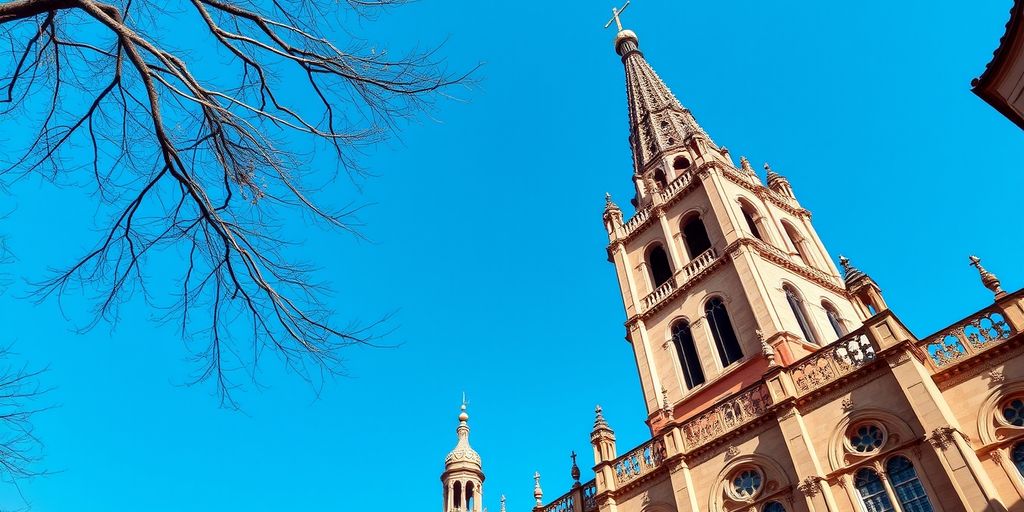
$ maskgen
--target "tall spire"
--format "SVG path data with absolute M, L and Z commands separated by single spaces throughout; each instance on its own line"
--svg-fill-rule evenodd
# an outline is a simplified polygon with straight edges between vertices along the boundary
M 635 173 L 642 174 L 648 170 L 648 165 L 656 162 L 670 150 L 684 148 L 695 134 L 710 143 L 710 139 L 687 109 L 683 106 L 647 62 L 640 50 L 637 36 L 632 30 L 619 30 L 615 40 L 615 50 L 621 56 L 625 70 L 630 126 L 630 143 L 633 155 Z

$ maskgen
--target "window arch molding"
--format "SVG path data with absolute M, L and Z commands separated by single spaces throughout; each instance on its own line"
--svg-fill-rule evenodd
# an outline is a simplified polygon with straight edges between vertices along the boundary
M 789 495 L 793 488 L 793 481 L 781 465 L 767 457 L 754 453 L 737 456 L 729 461 L 717 476 L 709 499 L 708 510 L 712 512 L 720 512 L 739 509 L 741 504 L 744 510 L 754 506 L 758 511 L 765 504 L 772 501 L 786 502 L 785 497 Z M 760 490 L 751 497 L 744 499 L 735 499 L 726 487 L 731 484 L 733 476 L 746 468 L 756 468 L 763 476 Z
M 817 261 L 812 246 L 807 242 L 807 237 L 802 230 L 786 219 L 782 219 L 780 222 L 782 226 L 782 232 L 789 241 L 792 247 L 797 253 L 798 256 L 805 265 L 813 268 L 817 268 Z
M 722 370 L 744 359 L 746 355 L 743 350 L 742 342 L 735 328 L 735 310 L 729 309 L 732 301 L 729 296 L 719 291 L 705 293 L 700 300 L 701 310 L 704 314 L 703 318 L 707 336 L 713 343 L 713 347 L 717 353 L 718 368 Z M 716 303 L 721 305 L 722 314 L 720 318 L 724 321 L 720 324 L 710 315 Z
M 990 392 L 980 406 L 978 412 L 978 420 L 977 427 L 979 439 L 984 447 L 996 443 L 1011 445 L 1016 440 L 1024 439 L 1024 428 L 1009 425 L 1001 416 L 1001 406 L 1004 401 L 1017 397 L 1024 398 L 1024 382 L 1018 381 L 998 385 Z
M 668 323 L 663 348 L 669 350 L 675 363 L 674 367 L 677 379 L 680 383 L 680 389 L 684 394 L 704 384 L 706 380 L 703 363 L 698 346 L 697 337 L 693 334 L 697 329 L 693 322 L 684 314 L 671 319 Z M 677 327 L 685 325 L 689 334 L 688 346 L 685 339 L 676 340 Z
M 695 208 L 685 212 L 678 217 L 678 226 L 681 246 L 688 259 L 692 260 L 696 258 L 705 251 L 713 246 L 706 222 L 708 215 L 701 209 Z
M 781 287 L 794 316 L 805 342 L 815 345 L 821 345 L 821 337 L 813 316 L 811 310 L 808 309 L 805 296 L 795 284 L 789 280 L 783 279 L 781 282 Z
M 836 340 L 850 333 L 850 325 L 848 325 L 847 319 L 843 318 L 838 308 L 833 301 L 826 297 L 822 296 L 819 303 L 828 321 L 833 333 L 837 335 Z
M 888 459 L 893 451 L 904 441 L 916 437 L 913 430 L 907 422 L 896 414 L 886 410 L 874 408 L 865 408 L 852 411 L 842 416 L 835 426 L 830 438 L 828 458 L 832 471 L 858 466 L 864 460 L 877 457 L 881 455 Z M 864 454 L 858 454 L 848 450 L 847 437 L 851 427 L 864 423 L 877 423 L 884 429 L 886 440 L 879 450 Z M 910 458 L 913 462 L 917 463 L 917 458 Z
M 670 279 L 676 271 L 673 265 L 670 250 L 665 241 L 658 239 L 654 239 L 644 246 L 643 251 L 643 261 L 646 271 L 644 273 L 650 285 L 650 290 L 652 291 L 665 282 L 658 283 L 658 277 L 666 277 L 661 275 L 662 272 L 667 272 L 667 278 L 664 280 Z M 652 253 L 660 249 L 664 256 L 664 262 L 667 267 L 666 269 L 659 268 L 657 274 L 652 259 Z
M 744 223 L 743 230 L 763 241 L 773 245 L 773 238 L 770 227 L 771 222 L 768 219 L 755 204 L 755 201 L 743 195 L 737 195 L 735 200 L 744 219 Z M 757 233 L 751 232 L 751 223 Z
M 901 492 L 897 487 L 901 484 L 907 484 L 913 480 L 917 481 L 930 510 L 934 510 L 934 501 L 938 495 L 930 484 L 927 477 L 922 470 L 923 466 L 921 459 L 906 449 L 898 449 L 874 460 L 870 464 L 858 465 L 850 474 L 851 478 L 863 471 L 870 471 L 880 480 L 884 481 L 885 490 L 880 490 L 880 496 L 884 496 L 891 504 L 898 504 L 901 510 L 906 508 L 905 500 L 916 501 L 921 500 L 912 496 L 908 496 L 906 492 Z M 905 459 L 909 464 L 909 468 L 914 472 L 914 478 L 901 481 L 894 481 L 891 469 L 893 464 L 899 461 L 899 459 Z M 854 486 L 850 490 L 852 498 L 864 504 L 859 490 Z

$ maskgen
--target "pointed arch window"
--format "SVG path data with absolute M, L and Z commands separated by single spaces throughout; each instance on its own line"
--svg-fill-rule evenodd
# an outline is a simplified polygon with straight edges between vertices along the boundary
M 682 370 L 686 387 L 690 389 L 705 382 L 705 379 L 697 352 L 689 323 L 685 321 L 679 321 L 672 325 L 671 330 L 672 341 L 675 346 Z
M 858 471 L 855 475 L 854 480 L 854 484 L 863 505 L 865 512 L 892 512 L 894 509 L 883 483 L 876 472 L 870 469 L 865 468 Z
M 667 177 L 663 169 L 659 168 L 654 171 L 653 176 L 655 181 L 660 189 L 664 190 L 668 186 L 668 182 Z
M 825 311 L 830 324 L 838 337 L 841 337 L 847 335 L 848 331 L 836 308 L 830 303 L 826 301 L 822 301 L 822 307 Z
M 796 251 L 799 258 L 806 266 L 813 266 L 808 247 L 805 240 L 796 229 L 796 228 L 787 222 L 783 222 L 786 233 L 789 238 L 792 245 Z
M 682 232 L 689 259 L 692 260 L 711 248 L 711 243 L 703 221 L 697 214 L 684 221 Z
M 776 501 L 769 502 L 762 508 L 762 512 L 786 512 L 785 508 L 780 502 Z
M 1022 477 L 1024 477 L 1024 442 L 1019 442 L 1014 445 L 1011 451 L 1011 458 L 1015 466 Z
M 903 456 L 895 456 L 886 463 L 886 470 L 889 480 L 900 506 L 904 512 L 932 512 L 933 510 L 928 497 L 918 477 L 916 470 L 910 460 Z
M 745 200 L 739 199 L 740 209 L 748 230 L 751 235 L 759 240 L 766 241 L 762 232 L 762 227 L 759 222 L 760 218 L 757 213 L 755 208 Z
M 653 247 L 648 253 L 647 262 L 655 289 L 659 287 L 666 282 L 672 277 L 672 269 L 666 252 L 662 246 L 659 244 Z
M 814 331 L 810 323 L 803 301 L 791 286 L 785 285 L 783 289 L 786 295 L 787 300 L 801 330 L 805 340 L 811 343 L 818 344 Z
M 708 301 L 705 307 L 706 316 L 723 367 L 726 367 L 739 360 L 743 357 L 742 351 L 723 300 L 717 297 Z

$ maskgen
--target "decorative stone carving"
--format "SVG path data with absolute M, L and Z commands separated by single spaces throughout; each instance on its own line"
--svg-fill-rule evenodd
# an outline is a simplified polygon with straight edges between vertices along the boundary
M 801 493 L 808 497 L 815 497 L 821 490 L 819 484 L 820 478 L 815 476 L 809 476 L 802 481 L 797 487 Z
M 985 374 L 989 381 L 989 387 L 995 387 L 1005 382 L 1006 378 L 1004 374 L 999 368 L 994 368 Z
M 739 448 L 734 445 L 730 445 L 726 450 L 724 454 L 725 456 L 725 460 L 728 461 L 740 454 Z
M 763 356 L 764 356 L 770 366 L 777 366 L 776 360 L 775 351 L 773 347 L 767 343 L 761 330 L 757 329 L 755 332 L 760 344 Z
M 938 449 L 944 450 L 955 443 L 954 435 L 959 434 L 963 436 L 966 441 L 967 437 L 954 428 L 947 426 L 934 428 L 928 439 L 929 442 Z
M 851 397 L 845 397 L 841 403 L 842 409 L 847 412 L 852 411 L 854 407 L 853 401 Z

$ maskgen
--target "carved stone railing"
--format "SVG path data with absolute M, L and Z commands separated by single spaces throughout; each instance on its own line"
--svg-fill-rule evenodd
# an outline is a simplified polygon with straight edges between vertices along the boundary
M 612 464 L 617 483 L 622 486 L 649 473 L 661 465 L 665 456 L 665 449 L 660 439 L 652 439 L 615 460 Z
M 688 450 L 692 450 L 710 442 L 726 433 L 752 421 L 764 414 L 772 404 L 772 400 L 766 386 L 762 383 L 729 398 L 699 415 L 684 422 L 682 428 L 685 446 Z
M 676 276 L 674 275 L 648 295 L 644 297 L 643 302 L 644 311 L 652 307 L 670 294 L 676 289 Z
M 951 366 L 957 362 L 989 349 L 1000 344 L 1015 334 L 1014 330 L 1006 321 L 1002 314 L 993 308 L 990 308 L 956 323 L 921 341 L 919 346 L 927 353 L 935 367 L 940 368 Z
M 623 236 L 628 237 L 651 217 L 651 208 L 645 208 L 636 212 L 623 226 Z
M 875 359 L 877 348 L 864 333 L 853 333 L 815 352 L 811 355 L 794 364 L 790 372 L 799 395 L 803 395 L 822 387 L 850 373 Z
M 692 179 L 692 173 L 686 172 L 678 177 L 666 186 L 660 193 L 662 201 L 667 202 L 671 200 L 679 191 L 687 186 Z
M 575 512 L 575 490 L 571 490 L 571 491 L 551 502 L 543 508 L 543 512 Z
M 596 480 L 591 480 L 581 486 L 582 506 L 583 512 L 592 512 L 597 510 L 598 506 L 596 498 L 597 492 Z
M 695 276 L 714 262 L 716 258 L 716 253 L 714 248 L 709 248 L 695 258 L 682 268 L 680 273 L 684 279 L 684 281 L 687 281 Z

